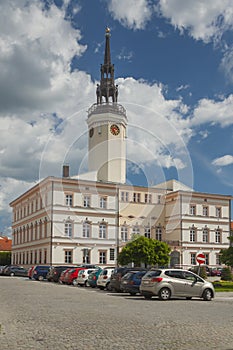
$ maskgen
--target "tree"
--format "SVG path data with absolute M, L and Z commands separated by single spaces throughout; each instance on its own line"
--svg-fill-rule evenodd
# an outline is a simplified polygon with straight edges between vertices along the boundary
M 137 237 L 128 243 L 126 245 L 118 255 L 118 263 L 121 265 L 126 265 L 133 262 L 135 266 L 140 266 L 142 263 L 150 265 L 158 265 L 163 266 L 168 264 L 169 260 L 170 247 L 166 243 L 149 238 L 142 236 Z
M 8 252 L 3 251 L 5 252 L 0 252 L 0 265 L 7 265 L 11 263 L 11 252 L 6 251 Z
M 221 280 L 226 281 L 232 281 L 232 274 L 230 269 L 229 267 L 227 268 L 223 268 L 221 276 Z
M 221 263 L 223 263 L 227 265 L 228 266 L 233 267 L 233 246 L 232 246 L 227 249 L 222 249 L 220 252 L 220 257 Z

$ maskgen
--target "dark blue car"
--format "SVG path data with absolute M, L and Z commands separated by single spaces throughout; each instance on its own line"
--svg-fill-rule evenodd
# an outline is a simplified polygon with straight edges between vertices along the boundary
M 32 277 L 31 275 L 32 279 L 33 279 L 41 281 L 45 279 L 46 279 L 47 274 L 50 268 L 50 266 L 40 265 L 36 265 L 38 266 L 35 266 L 32 272 Z
M 147 271 L 131 271 L 127 273 L 122 277 L 120 285 L 120 288 L 122 292 L 128 293 L 131 295 L 135 295 L 138 293 L 140 293 L 139 289 L 141 282 L 142 277 L 146 274 Z

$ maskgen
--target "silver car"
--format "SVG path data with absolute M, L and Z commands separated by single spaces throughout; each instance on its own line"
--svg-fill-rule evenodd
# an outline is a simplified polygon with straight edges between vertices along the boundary
M 160 300 L 168 300 L 172 297 L 186 297 L 186 299 L 191 299 L 192 297 L 196 297 L 203 298 L 203 300 L 209 301 L 214 297 L 215 293 L 213 285 L 209 282 L 203 279 L 199 276 L 189 271 L 180 269 L 150 269 L 142 279 L 140 287 L 140 292 L 146 299 L 150 299 L 154 296 L 158 296 Z

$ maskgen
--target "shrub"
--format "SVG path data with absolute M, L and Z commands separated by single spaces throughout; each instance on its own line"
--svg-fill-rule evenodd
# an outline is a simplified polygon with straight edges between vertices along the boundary
M 227 268 L 223 268 L 221 276 L 221 280 L 226 281 L 232 281 L 233 279 L 232 272 L 231 274 L 231 270 L 228 266 Z

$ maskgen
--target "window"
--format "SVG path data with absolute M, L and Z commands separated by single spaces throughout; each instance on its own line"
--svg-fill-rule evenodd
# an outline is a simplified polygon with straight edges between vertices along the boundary
M 221 217 L 221 208 L 220 207 L 216 207 L 216 217 L 220 217 L 219 218 Z
M 107 208 L 107 198 L 105 197 L 101 197 L 100 200 L 100 208 L 105 209 Z
M 190 242 L 195 242 L 195 229 L 191 229 L 190 232 Z
M 106 224 L 100 224 L 99 227 L 99 238 L 106 238 Z
M 145 227 L 144 232 L 144 236 L 148 238 L 151 238 L 151 231 L 150 227 Z
M 190 205 L 190 215 L 196 215 L 196 206 L 194 205 Z
M 86 222 L 86 223 L 83 224 L 83 237 L 85 238 L 89 238 L 90 236 L 90 224 Z
M 70 263 L 68 264 L 72 263 L 72 250 L 65 250 L 65 263 Z
M 121 229 L 121 240 L 124 242 L 128 241 L 128 228 L 126 226 L 122 226 Z
M 216 265 L 221 265 L 220 254 L 216 254 Z
M 155 235 L 155 239 L 159 241 L 162 241 L 162 229 L 160 228 L 156 228 Z
M 72 206 L 73 204 L 73 195 L 71 194 L 66 194 L 66 205 L 68 206 Z
M 137 226 L 133 226 L 132 231 L 132 235 L 139 235 L 140 233 L 140 228 Z
M 208 216 L 208 207 L 204 206 L 203 209 L 203 216 Z
M 145 197 L 145 203 L 152 203 L 152 195 L 151 194 L 147 194 L 146 192 Z
M 217 229 L 215 232 L 215 243 L 221 243 L 221 231 Z
M 84 207 L 90 207 L 90 196 L 84 196 L 84 198 L 83 203 Z
M 99 254 L 99 263 L 102 264 L 106 264 L 106 251 L 100 251 Z
M 84 248 L 83 251 L 83 263 L 90 263 L 90 250 L 86 248 Z
M 161 195 L 158 195 L 158 204 L 162 203 L 161 202 Z
M 70 237 L 72 237 L 72 223 L 68 222 L 66 222 L 65 225 L 65 236 Z
M 140 193 L 133 193 L 133 202 L 140 202 Z
M 115 249 L 114 248 L 110 248 L 110 258 L 111 262 L 113 260 L 115 260 Z
M 195 253 L 191 253 L 191 263 L 192 265 L 196 265 L 196 254 Z
M 126 202 L 128 202 L 129 197 L 129 193 L 127 192 L 121 192 L 121 201 Z
M 204 254 L 205 258 L 205 264 L 208 265 L 209 265 L 209 254 L 206 253 Z
M 208 229 L 205 228 L 205 230 L 204 228 L 202 233 L 203 233 L 202 237 L 203 235 L 203 240 L 202 238 L 203 242 L 207 243 L 208 241 Z
M 44 264 L 48 263 L 47 262 L 47 249 L 44 249 Z

